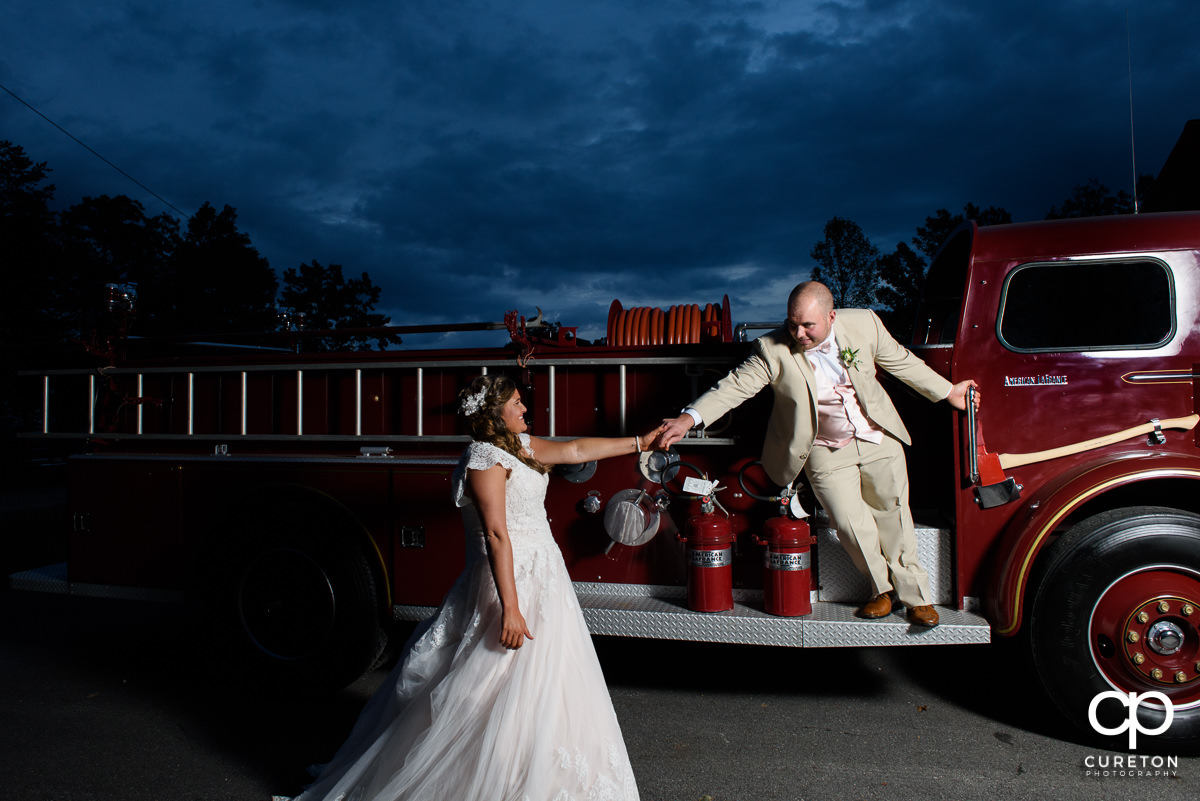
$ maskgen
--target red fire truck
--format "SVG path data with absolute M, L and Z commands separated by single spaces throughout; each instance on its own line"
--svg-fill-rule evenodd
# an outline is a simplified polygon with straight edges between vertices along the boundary
M 573 466 L 552 476 L 547 510 L 592 631 L 600 634 L 805 647 L 987 643 L 994 637 L 1024 637 L 1049 695 L 1086 732 L 1093 700 L 1103 692 L 1135 693 L 1143 731 L 1172 721 L 1156 742 L 1195 746 L 1200 740 L 1200 464 L 1195 430 L 1200 331 L 1200 214 L 1181 213 L 959 228 L 931 265 L 911 348 L 952 381 L 974 377 L 986 398 L 978 415 L 963 415 L 892 387 L 916 443 L 908 453 L 920 544 L 944 622 L 932 630 L 909 626 L 900 612 L 878 622 L 853 617 L 868 590 L 817 509 L 810 539 L 780 498 L 768 497 L 758 458 L 771 401 L 768 391 L 664 453 Z M 384 654 L 391 621 L 422 619 L 438 602 L 465 560 L 461 521 L 449 497 L 450 477 L 466 439 L 455 423 L 456 394 L 475 374 L 505 372 L 523 385 L 534 434 L 551 438 L 640 433 L 687 404 L 744 357 L 756 323 L 734 325 L 728 298 L 716 303 L 653 308 L 612 304 L 605 339 L 583 343 L 574 328 L 509 315 L 498 347 L 305 354 L 302 347 L 219 349 L 193 343 L 155 351 L 148 342 L 117 337 L 105 365 L 24 374 L 41 392 L 43 427 L 28 437 L 86 439 L 87 452 L 70 459 L 70 561 L 11 577 L 17 588 L 194 602 L 229 635 L 244 670 L 265 671 L 274 681 L 336 686 L 357 678 Z M 782 563 L 798 570 L 781 586 L 804 596 L 793 604 L 771 603 Z M 1125 705 L 1099 704 L 1096 719 L 1112 731 L 1131 714 Z M 705 593 L 727 591 L 732 599 L 711 612 Z

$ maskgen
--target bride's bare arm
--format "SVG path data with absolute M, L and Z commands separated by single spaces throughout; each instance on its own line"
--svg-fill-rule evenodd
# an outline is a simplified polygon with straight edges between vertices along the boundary
M 505 483 L 509 474 L 505 468 L 498 464 L 484 470 L 469 470 L 467 477 L 467 487 L 476 506 L 482 523 L 492 572 L 502 608 L 502 624 L 500 642 L 505 648 L 516 649 L 521 647 L 526 637 L 534 639 L 520 611 L 515 582 L 512 547 L 507 528 L 505 501 Z
M 570 440 L 557 441 L 531 437 L 531 447 L 539 461 L 546 465 L 561 464 L 578 464 L 648 450 L 665 427 L 665 423 L 646 434 L 609 438 L 588 437 Z

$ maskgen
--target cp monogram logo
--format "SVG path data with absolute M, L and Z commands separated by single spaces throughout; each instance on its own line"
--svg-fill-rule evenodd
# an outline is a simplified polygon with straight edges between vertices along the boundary
M 1158 735 L 1167 730 L 1173 721 L 1174 711 L 1173 704 L 1165 694 L 1157 691 L 1151 691 L 1139 694 L 1134 692 L 1124 693 L 1115 690 L 1100 693 L 1093 698 L 1089 706 L 1088 714 L 1089 722 L 1094 730 L 1103 735 L 1116 735 L 1129 730 L 1129 750 L 1135 749 L 1138 732 L 1148 735 Z M 1128 719 L 1112 729 L 1101 725 L 1097 719 L 1096 713 L 1100 702 L 1107 698 L 1112 698 L 1128 707 Z M 1164 705 L 1165 715 L 1163 723 L 1156 728 L 1150 729 L 1143 727 L 1137 717 L 1137 709 L 1142 700 L 1153 697 Z

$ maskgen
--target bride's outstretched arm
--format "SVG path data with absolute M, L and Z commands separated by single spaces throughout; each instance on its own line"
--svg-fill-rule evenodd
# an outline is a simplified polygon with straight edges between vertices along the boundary
M 505 483 L 509 472 L 499 464 L 484 470 L 469 470 L 466 481 L 482 522 L 490 565 L 502 608 L 500 643 L 507 649 L 520 649 L 526 637 L 534 639 L 520 611 L 516 589 L 511 542 L 508 535 L 505 504 Z
M 532 447 L 537 458 L 544 464 L 576 464 L 644 451 L 649 449 L 663 431 L 665 423 L 645 434 L 610 438 L 588 437 L 570 440 L 556 441 L 532 437 Z

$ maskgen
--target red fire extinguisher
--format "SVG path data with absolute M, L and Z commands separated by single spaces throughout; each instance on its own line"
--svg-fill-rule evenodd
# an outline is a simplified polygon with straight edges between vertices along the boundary
M 795 517 L 789 512 L 796 492 L 788 487 L 777 497 L 757 496 L 746 487 L 743 469 L 739 474 L 739 483 L 747 494 L 758 500 L 778 501 L 779 505 L 778 515 L 764 522 L 762 537 L 754 537 L 757 543 L 764 546 L 763 603 L 765 612 L 779 616 L 801 616 L 811 614 L 811 545 L 815 540 L 806 521 Z
M 694 486 L 692 478 L 684 483 L 685 492 L 697 485 L 701 493 L 692 495 L 701 499 L 701 513 L 690 518 L 686 523 L 685 532 L 677 535 L 679 540 L 686 544 L 685 555 L 687 570 L 687 601 L 689 609 L 699 612 L 716 612 L 730 610 L 734 606 L 732 590 L 732 549 L 736 539 L 726 513 L 722 516 L 714 511 L 717 506 L 714 495 L 717 485 L 703 478 Z M 678 466 L 696 467 L 679 462 Z
M 762 538 L 756 537 L 758 543 L 767 547 L 764 555 L 763 594 L 764 610 L 770 614 L 781 616 L 799 616 L 811 614 L 810 547 L 813 541 L 807 521 L 790 518 L 786 505 L 781 505 L 779 515 L 766 521 Z
M 686 535 L 680 534 L 678 538 L 687 545 L 686 551 L 688 602 L 689 609 L 700 612 L 726 611 L 733 608 L 732 583 L 732 546 L 735 539 L 728 518 L 714 513 L 714 505 L 711 496 L 702 498 L 702 513 L 689 518 L 686 525 Z

